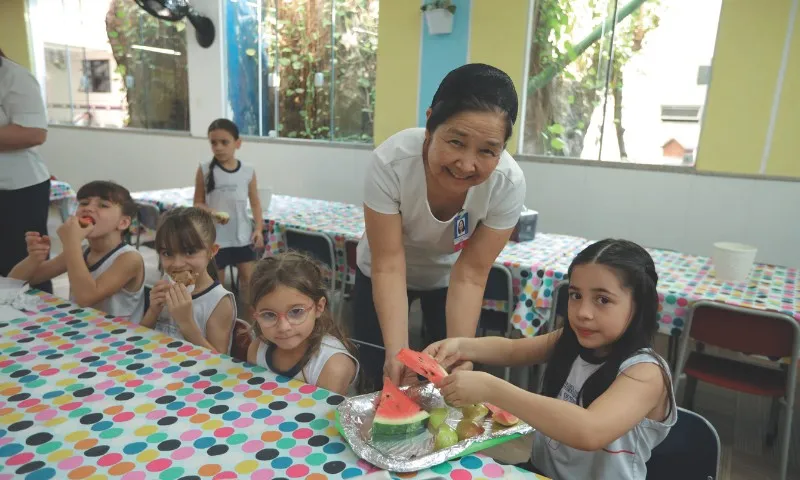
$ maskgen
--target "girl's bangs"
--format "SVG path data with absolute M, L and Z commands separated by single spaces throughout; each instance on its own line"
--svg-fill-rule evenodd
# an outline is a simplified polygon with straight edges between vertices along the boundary
M 157 252 L 183 253 L 194 252 L 208 248 L 193 222 L 187 216 L 172 216 L 165 218 L 162 224 L 157 230 L 155 241 L 155 245 Z

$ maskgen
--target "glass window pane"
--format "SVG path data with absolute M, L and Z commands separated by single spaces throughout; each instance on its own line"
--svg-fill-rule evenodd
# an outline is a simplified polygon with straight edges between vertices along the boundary
M 714 49 L 721 4 L 721 0 L 698 2 L 691 0 L 650 1 L 645 2 L 619 23 L 615 32 L 613 68 L 609 84 L 601 160 L 678 165 L 693 165 L 701 129 L 701 117 L 706 97 L 708 74 Z
M 535 29 L 530 54 L 529 86 L 523 146 L 524 153 L 578 158 L 665 164 L 692 164 L 697 146 L 721 4 L 721 0 L 696 3 L 691 0 L 658 0 L 636 1 L 610 0 L 548 0 L 536 3 L 533 21 Z
M 612 28 L 606 28 L 606 18 L 613 14 L 614 0 L 549 0 L 535 3 L 533 36 L 529 57 L 528 94 L 522 151 L 529 154 L 598 159 L 602 114 L 601 94 L 605 87 L 605 76 Z
M 184 24 L 163 22 L 148 15 L 133 2 L 122 0 L 40 0 L 48 14 L 37 18 L 35 28 L 41 31 L 45 45 L 45 73 L 49 115 L 51 122 L 100 127 L 126 127 L 189 130 L 188 76 Z
M 372 143 L 373 138 L 373 128 L 378 39 L 378 0 L 335 0 L 334 69 L 334 140 Z

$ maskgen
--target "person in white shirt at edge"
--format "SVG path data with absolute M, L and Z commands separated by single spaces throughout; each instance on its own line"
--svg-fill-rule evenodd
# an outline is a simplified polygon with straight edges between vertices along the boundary
M 39 84 L 31 72 L 7 58 L 0 49 L 0 253 L 0 276 L 7 276 L 13 267 L 28 256 L 25 236 L 27 232 L 36 232 L 43 237 L 47 235 L 47 221 L 49 209 L 50 175 L 35 147 L 44 143 L 47 137 L 47 117 Z M 52 283 L 48 280 L 35 287 L 52 293 Z
M 511 79 L 499 69 L 483 64 L 468 64 L 451 71 L 440 84 L 427 111 L 427 127 L 408 129 L 395 134 L 375 149 L 366 178 L 364 208 L 366 231 L 357 248 L 357 269 L 353 297 L 354 332 L 356 340 L 386 347 L 385 351 L 373 348 L 360 348 L 361 364 L 367 379 L 379 390 L 384 374 L 396 384 L 409 382 L 414 376 L 394 357 L 400 349 L 408 346 L 408 308 L 413 299 L 420 299 L 427 343 L 450 337 L 475 336 L 485 286 L 490 269 L 507 242 L 519 218 L 525 196 L 525 180 L 521 169 L 505 148 L 517 116 L 518 98 Z M 466 362 L 454 368 L 471 369 L 471 363 Z

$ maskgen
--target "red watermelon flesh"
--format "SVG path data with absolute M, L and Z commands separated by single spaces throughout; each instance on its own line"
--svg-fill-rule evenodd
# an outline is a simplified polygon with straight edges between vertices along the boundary
M 422 352 L 417 352 L 406 348 L 402 348 L 395 357 L 399 360 L 407 367 L 419 375 L 421 375 L 436 385 L 444 379 L 448 374 L 446 370 L 431 356 Z
M 489 409 L 492 414 L 492 417 L 495 422 L 501 425 L 509 427 L 515 425 L 519 422 L 519 418 L 489 403 L 483 404 Z
M 389 378 L 384 378 L 384 385 L 373 422 L 372 434 L 374 438 L 397 437 L 406 437 L 415 435 L 425 430 L 429 414 L 423 410 L 403 392 L 391 382 Z

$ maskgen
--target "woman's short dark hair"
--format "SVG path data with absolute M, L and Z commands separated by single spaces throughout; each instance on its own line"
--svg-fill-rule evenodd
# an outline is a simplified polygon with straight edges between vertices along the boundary
M 513 127 L 517 117 L 518 107 L 518 96 L 512 80 L 506 73 L 495 67 L 484 64 L 475 63 L 463 65 L 449 72 L 439 85 L 431 103 L 431 114 L 426 123 L 426 129 L 433 134 L 437 127 L 454 115 L 466 111 L 495 111 L 504 113 L 506 118 L 506 142 L 511 135 Z

